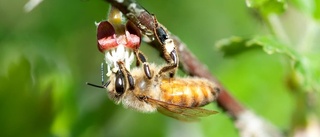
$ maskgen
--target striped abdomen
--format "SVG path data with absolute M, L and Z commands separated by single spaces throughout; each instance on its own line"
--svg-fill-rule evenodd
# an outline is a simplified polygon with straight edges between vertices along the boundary
M 203 106 L 215 100 L 218 94 L 219 90 L 214 84 L 209 81 L 205 79 L 197 78 L 169 78 L 171 79 L 165 78 L 167 79 L 162 79 L 160 87 L 161 91 L 161 93 L 160 100 L 169 103 L 182 106 L 191 107 L 196 107 Z

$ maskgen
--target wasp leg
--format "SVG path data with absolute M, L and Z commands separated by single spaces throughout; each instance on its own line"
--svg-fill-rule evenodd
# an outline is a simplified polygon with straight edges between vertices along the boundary
M 148 63 L 145 57 L 141 51 L 137 50 L 134 51 L 134 52 L 137 59 L 137 64 L 143 64 L 143 68 L 146 76 L 147 76 L 148 79 L 151 79 L 152 77 L 151 71 Z

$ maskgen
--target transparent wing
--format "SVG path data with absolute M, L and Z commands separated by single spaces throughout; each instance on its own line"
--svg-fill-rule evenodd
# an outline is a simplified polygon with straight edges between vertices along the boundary
M 161 113 L 170 117 L 183 121 L 191 121 L 189 122 L 195 121 L 199 121 L 199 117 L 205 117 L 214 114 L 218 113 L 217 111 L 209 110 L 198 107 L 189 107 L 181 106 L 173 104 L 168 103 L 154 99 L 150 98 L 147 98 L 146 101 L 157 106 L 157 110 Z

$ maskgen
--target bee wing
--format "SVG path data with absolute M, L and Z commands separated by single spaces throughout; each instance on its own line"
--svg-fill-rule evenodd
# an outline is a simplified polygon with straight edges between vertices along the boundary
M 189 107 L 181 106 L 173 104 L 168 103 L 154 99 L 150 98 L 147 99 L 148 102 L 156 105 L 159 112 L 170 117 L 183 121 L 199 121 L 199 117 L 203 117 L 218 113 L 217 111 L 209 110 L 198 107 Z
M 168 109 L 165 108 L 160 106 L 160 108 L 159 106 L 157 110 L 159 110 L 157 111 L 165 115 L 178 120 L 183 121 L 190 122 L 197 121 L 201 120 L 197 117 L 194 117 L 188 116 L 181 114 L 176 113 L 168 110 Z

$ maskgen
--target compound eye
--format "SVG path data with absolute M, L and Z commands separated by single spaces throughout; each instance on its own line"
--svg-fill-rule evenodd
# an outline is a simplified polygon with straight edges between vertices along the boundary
M 164 44 L 165 40 L 169 38 L 167 33 L 166 32 L 162 27 L 160 27 L 156 29 L 156 36 L 158 40 L 161 44 Z
M 115 87 L 116 91 L 119 96 L 121 95 L 125 92 L 126 88 L 125 78 L 123 72 L 120 70 L 118 70 L 115 75 L 116 75 L 115 83 Z
M 103 21 L 99 23 L 97 27 L 97 34 L 98 48 L 100 52 L 105 52 L 103 51 L 110 50 L 112 48 L 116 47 L 118 45 L 116 39 L 115 34 L 115 30 L 111 24 L 107 21 Z

